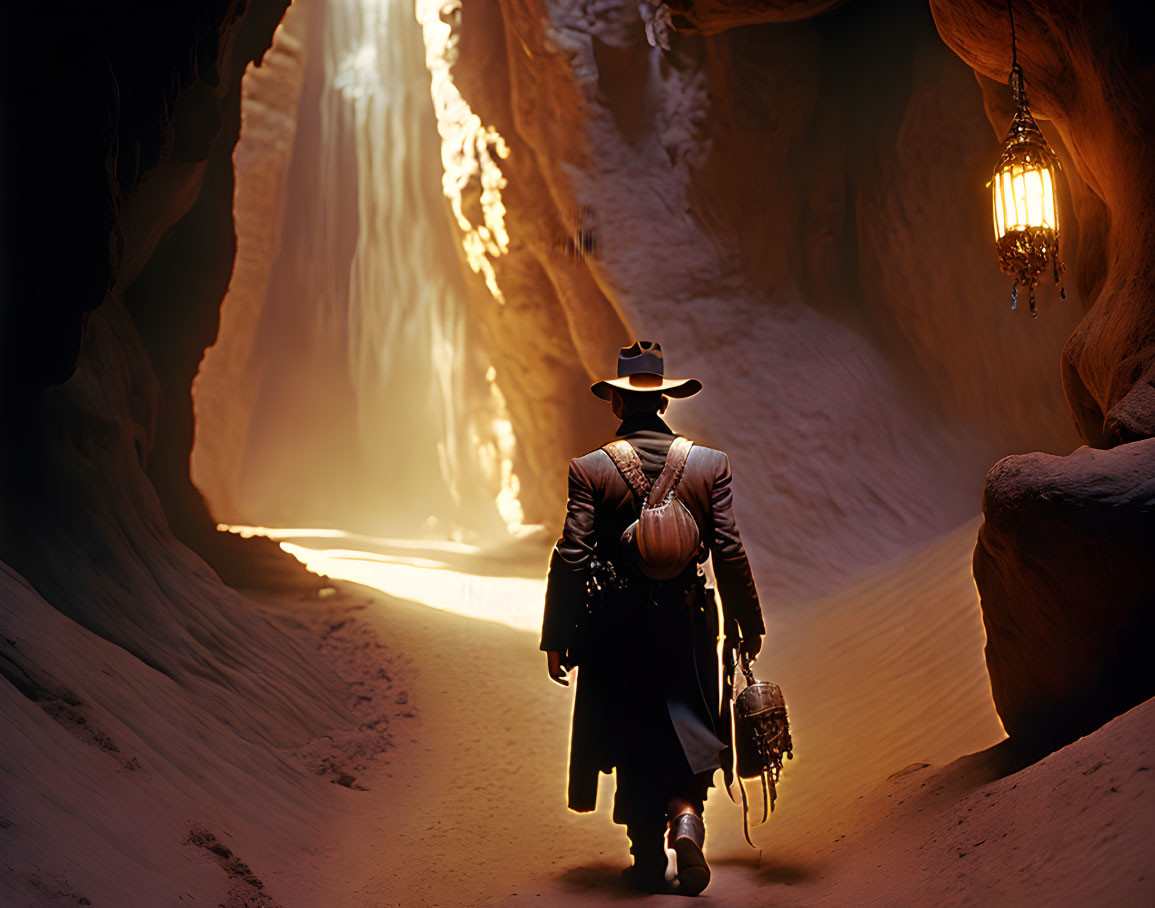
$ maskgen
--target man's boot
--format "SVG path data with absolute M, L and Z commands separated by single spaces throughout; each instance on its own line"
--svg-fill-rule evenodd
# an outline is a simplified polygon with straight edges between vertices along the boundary
M 689 810 L 679 814 L 670 821 L 668 836 L 669 846 L 676 853 L 677 865 L 678 893 L 690 896 L 696 896 L 706 888 L 710 879 L 710 870 L 703 851 L 705 831 L 703 819 L 695 813 Z
M 665 877 L 667 866 L 667 858 L 660 824 L 652 827 L 648 824 L 643 827 L 634 825 L 628 826 L 627 831 L 631 841 L 631 853 L 634 858 L 633 865 L 623 872 L 623 877 L 634 887 L 644 892 L 655 893 L 667 891 L 668 887 Z

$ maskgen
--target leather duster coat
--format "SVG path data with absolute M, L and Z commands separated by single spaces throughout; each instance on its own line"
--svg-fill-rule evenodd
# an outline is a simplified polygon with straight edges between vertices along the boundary
M 719 701 L 717 649 L 719 617 L 713 590 L 706 588 L 696 562 L 676 579 L 659 582 L 643 577 L 620 544 L 621 534 L 638 516 L 641 505 L 605 451 L 599 449 L 570 461 L 567 513 L 563 533 L 551 556 L 540 649 L 562 653 L 564 663 L 578 666 L 569 766 L 569 807 L 577 812 L 595 809 L 598 771 L 607 772 L 624 761 L 650 759 L 647 742 L 659 739 L 672 722 L 691 768 L 697 773 L 719 766 L 719 751 L 731 744 L 728 705 Z M 727 636 L 756 637 L 765 633 L 758 596 L 733 513 L 730 464 L 726 453 L 694 444 L 676 494 L 696 520 L 705 554 L 711 555 Z M 633 444 L 651 481 L 658 475 L 675 435 L 655 413 L 628 417 L 616 433 Z M 593 562 L 610 563 L 620 580 L 590 600 L 586 590 Z

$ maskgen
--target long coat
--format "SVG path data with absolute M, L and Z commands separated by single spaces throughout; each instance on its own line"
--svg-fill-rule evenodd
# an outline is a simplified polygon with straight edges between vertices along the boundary
M 718 766 L 717 751 L 730 743 L 729 716 L 719 698 L 717 652 L 719 621 L 713 590 L 704 589 L 695 563 L 681 577 L 660 583 L 641 576 L 620 544 L 621 533 L 637 518 L 641 505 L 607 453 L 600 448 L 570 462 L 567 513 L 563 532 L 551 556 L 540 649 L 561 652 L 566 664 L 578 665 L 569 765 L 568 806 L 577 812 L 595 809 L 598 774 L 645 753 L 646 743 L 661 737 L 658 723 L 672 724 L 694 772 Z M 757 593 L 733 513 L 730 464 L 726 453 L 696 444 L 691 450 L 676 495 L 692 514 L 712 560 L 727 633 L 751 638 L 765 633 Z M 634 446 L 651 481 L 659 474 L 675 435 L 656 414 L 628 417 L 617 432 Z M 592 559 L 613 564 L 618 574 L 629 579 L 624 589 L 610 589 L 587 610 L 587 583 Z

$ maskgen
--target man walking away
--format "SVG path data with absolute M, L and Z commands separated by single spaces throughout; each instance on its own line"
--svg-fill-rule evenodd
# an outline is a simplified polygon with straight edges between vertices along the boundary
M 620 422 L 615 441 L 570 462 L 567 518 L 550 562 L 541 641 L 551 678 L 565 686 L 569 669 L 578 667 L 570 751 L 568 806 L 582 813 L 595 809 L 598 772 L 617 771 L 613 821 L 626 826 L 634 861 L 624 874 L 635 887 L 652 892 L 667 891 L 664 835 L 677 860 L 676 891 L 695 896 L 707 886 L 711 874 L 704 853 L 703 803 L 730 744 L 728 704 L 719 702 L 717 654 L 719 616 L 713 590 L 706 587 L 700 565 L 711 556 L 722 605 L 722 627 L 728 638 L 741 637 L 741 647 L 752 660 L 761 648 L 764 626 L 755 586 L 733 513 L 730 463 L 726 454 L 676 436 L 661 417 L 671 398 L 686 398 L 702 390 L 698 379 L 666 379 L 660 344 L 638 341 L 619 352 L 617 378 L 595 382 L 591 392 L 610 403 Z

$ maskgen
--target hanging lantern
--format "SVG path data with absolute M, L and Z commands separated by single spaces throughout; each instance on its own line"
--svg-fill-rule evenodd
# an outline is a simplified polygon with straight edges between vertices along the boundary
M 1041 275 L 1049 266 L 1058 285 L 1065 268 L 1059 257 L 1060 226 L 1057 195 L 1058 159 L 1044 138 L 1028 107 L 1023 81 L 1023 73 L 1015 58 L 1013 17 L 1012 13 L 1012 67 L 1009 81 L 1017 109 L 1003 144 L 1003 152 L 994 171 L 991 183 L 996 247 L 1001 269 L 1015 278 L 1012 294 L 1012 309 L 1017 307 L 1019 288 L 1028 289 L 1031 317 L 1037 316 L 1035 290 Z M 1065 299 L 1065 290 L 1060 286 L 1060 296 Z

